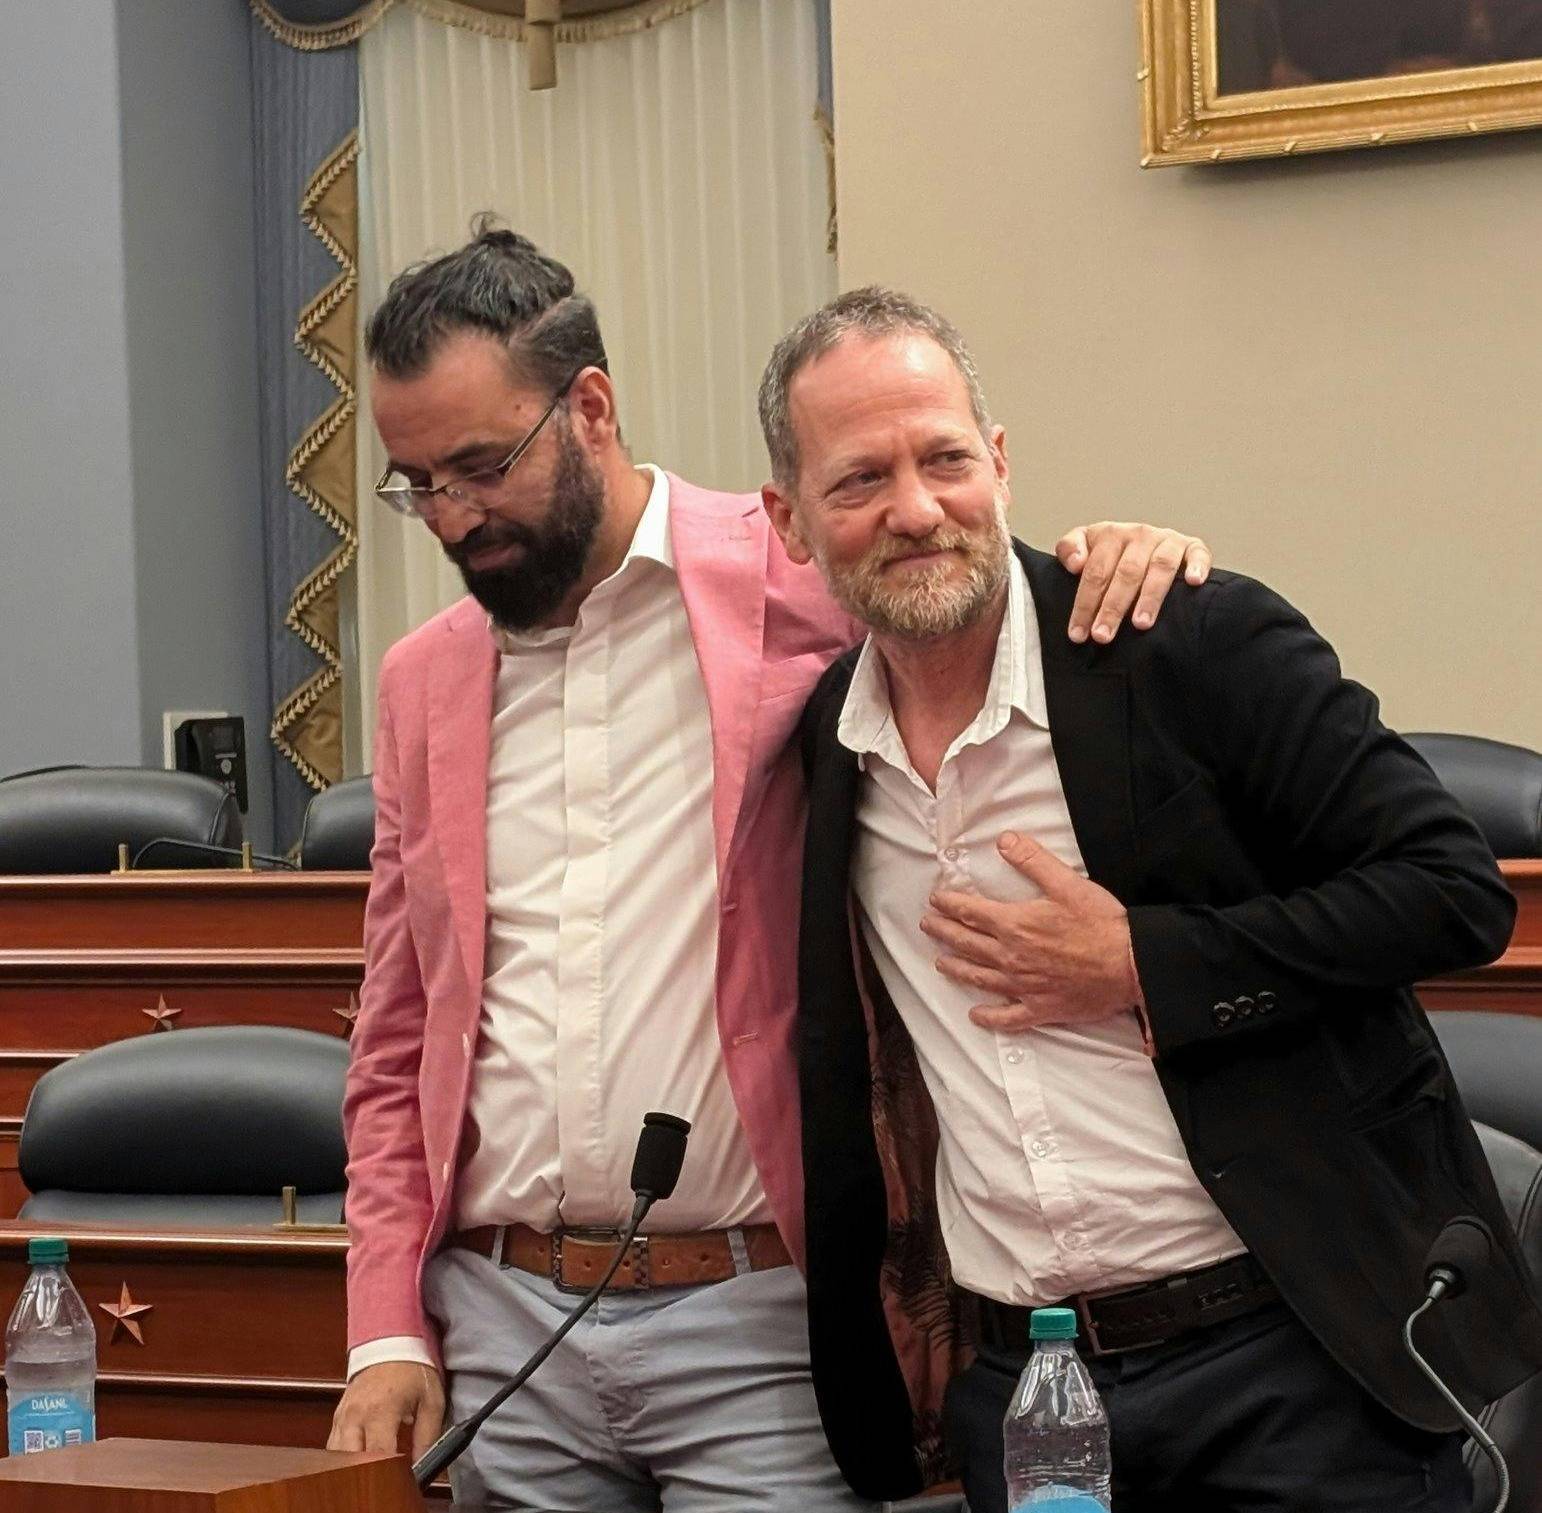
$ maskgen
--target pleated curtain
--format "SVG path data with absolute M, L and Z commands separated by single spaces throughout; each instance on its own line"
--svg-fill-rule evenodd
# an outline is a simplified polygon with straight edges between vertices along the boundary
M 627 34 L 558 47 L 558 88 L 534 93 L 526 88 L 521 43 L 437 23 L 405 8 L 392 11 L 359 41 L 361 109 L 360 282 L 363 308 L 372 309 L 396 270 L 464 242 L 473 215 L 488 209 L 569 265 L 598 306 L 616 381 L 622 426 L 635 458 L 657 462 L 704 485 L 754 489 L 766 474 L 753 398 L 771 345 L 794 320 L 833 294 L 836 274 L 829 243 L 830 197 L 824 142 L 816 117 L 820 72 L 818 8 L 811 0 L 710 0 L 682 14 Z M 384 462 L 372 428 L 361 425 L 359 550 L 353 622 L 358 679 L 350 683 L 350 766 L 366 766 L 379 659 L 394 640 L 464 592 L 459 578 L 423 525 L 393 516 L 367 493 Z M 368 366 L 361 361 L 361 407 L 368 409 Z

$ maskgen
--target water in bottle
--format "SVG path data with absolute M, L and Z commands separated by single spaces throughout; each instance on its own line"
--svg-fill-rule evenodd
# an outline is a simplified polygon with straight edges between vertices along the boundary
M 28 1242 L 31 1274 L 11 1314 L 6 1333 L 4 1366 L 8 1403 L 9 1452 L 14 1456 L 91 1441 L 95 1438 L 94 1400 L 97 1342 L 91 1316 L 65 1269 L 69 1251 L 65 1240 L 36 1238 Z
M 1068 1308 L 1033 1309 L 1029 1332 L 1035 1348 L 1020 1378 L 1004 1423 L 1006 1480 L 1010 1513 L 1049 1504 L 1046 1513 L 1091 1513 L 1109 1509 L 1111 1469 L 1108 1422 L 1101 1400 L 1073 1345 L 1077 1330 L 1076 1312 Z

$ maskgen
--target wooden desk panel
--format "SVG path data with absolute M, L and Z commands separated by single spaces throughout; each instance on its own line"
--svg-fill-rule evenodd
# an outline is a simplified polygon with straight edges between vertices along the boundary
M 0 950 L 142 950 L 204 948 L 359 948 L 369 873 L 282 873 L 206 871 L 47 877 L 0 877 Z
M 362 945 L 350 949 L 153 951 L 0 951 L 0 1016 L 7 1050 L 80 1050 L 160 1029 L 233 1024 L 274 1024 L 344 1033 L 363 974 Z
M 70 1242 L 69 1272 L 90 1310 L 98 1331 L 98 1414 L 100 1435 L 248 1442 L 304 1446 L 324 1443 L 346 1372 L 345 1231 L 315 1233 L 258 1228 L 228 1231 L 138 1233 L 117 1228 L 10 1222 L 0 1224 L 0 1305 L 8 1310 L 25 1281 L 27 1239 L 40 1234 L 63 1234 Z M 143 1341 L 105 1312 L 103 1304 L 121 1308 L 125 1285 L 133 1305 L 148 1305 L 148 1311 L 132 1316 Z
M 28 1194 L 17 1169 L 19 1128 L 0 1129 L 0 1217 L 9 1217 L 17 1213 Z
M 278 1025 L 340 1036 L 350 1033 L 363 971 L 361 947 L 350 950 L 133 952 L 127 951 L 54 952 L 0 951 L 0 1131 L 20 1120 L 32 1087 L 47 1070 L 83 1051 L 143 1034 L 220 1025 Z

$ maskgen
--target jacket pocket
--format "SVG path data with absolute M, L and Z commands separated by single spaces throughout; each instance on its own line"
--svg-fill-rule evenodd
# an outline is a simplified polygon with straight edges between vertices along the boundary
M 1349 1128 L 1358 1132 L 1371 1131 L 1411 1114 L 1425 1104 L 1438 1105 L 1445 1102 L 1447 1091 L 1447 1080 L 1444 1066 L 1439 1054 L 1427 1049 L 1390 1071 L 1357 1096 L 1348 1109 Z

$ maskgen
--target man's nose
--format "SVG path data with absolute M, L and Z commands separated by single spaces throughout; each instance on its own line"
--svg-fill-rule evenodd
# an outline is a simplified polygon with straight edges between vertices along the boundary
M 456 545 L 482 523 L 485 518 L 482 513 L 439 494 L 433 500 L 433 512 L 427 519 L 427 524 L 438 539 L 446 545 Z
M 945 513 L 936 497 L 917 472 L 895 478 L 892 483 L 885 524 L 893 534 L 923 537 L 937 529 L 946 519 Z

